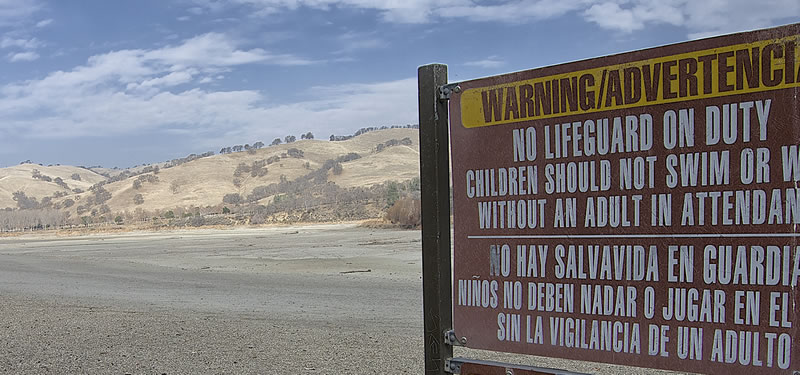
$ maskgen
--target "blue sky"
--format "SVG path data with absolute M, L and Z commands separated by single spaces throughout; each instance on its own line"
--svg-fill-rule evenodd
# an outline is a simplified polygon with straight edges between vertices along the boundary
M 319 139 L 352 133 L 360 127 L 416 124 L 416 68 L 431 62 L 448 63 L 451 81 L 459 81 L 733 32 L 780 25 L 800 21 L 799 0 L 439 0 L 82 0 L 0 0 L 0 166 L 11 166 L 28 159 L 43 164 L 126 166 L 167 160 L 243 143 L 270 142 L 274 138 L 311 132 Z

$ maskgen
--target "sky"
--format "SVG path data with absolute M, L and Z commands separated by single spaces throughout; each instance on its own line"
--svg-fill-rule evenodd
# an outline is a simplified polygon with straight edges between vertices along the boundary
M 12 166 L 26 160 L 44 164 L 125 167 L 174 159 L 239 144 L 270 143 L 273 139 L 310 132 L 318 139 L 350 134 L 363 127 L 417 124 L 417 67 L 431 63 L 448 64 L 450 82 L 455 82 L 735 32 L 800 22 L 800 0 L 245 0 L 0 0 L 0 167 Z

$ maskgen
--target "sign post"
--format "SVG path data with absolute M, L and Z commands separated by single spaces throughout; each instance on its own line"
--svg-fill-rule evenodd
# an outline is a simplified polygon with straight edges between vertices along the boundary
M 452 346 L 444 342 L 445 332 L 452 329 L 451 275 L 450 204 L 448 137 L 448 113 L 447 102 L 440 99 L 440 88 L 447 83 L 447 65 L 434 64 L 420 67 L 418 73 L 419 92 L 420 152 L 421 203 L 422 207 L 422 245 L 425 369 L 425 375 L 443 375 L 447 374 L 446 363 L 453 355 Z

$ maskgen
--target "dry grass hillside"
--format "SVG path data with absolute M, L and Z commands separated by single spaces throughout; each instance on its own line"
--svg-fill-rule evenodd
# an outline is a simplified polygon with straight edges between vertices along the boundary
M 106 179 L 105 177 L 90 170 L 72 166 L 43 166 L 35 164 L 22 164 L 0 169 L 0 208 L 17 208 L 17 202 L 13 200 L 13 192 L 23 191 L 29 197 L 34 197 L 39 200 L 58 193 L 70 195 L 74 195 L 74 189 L 86 190 L 91 186 Z M 60 178 L 64 185 L 59 185 L 54 179 Z M 41 177 L 33 178 L 37 171 Z
M 328 193 L 341 195 L 354 189 L 367 189 L 390 181 L 403 182 L 418 177 L 419 167 L 418 130 L 403 128 L 371 131 L 344 141 L 304 140 L 246 151 L 207 156 L 169 167 L 159 164 L 159 169 L 142 174 L 142 166 L 128 171 L 134 176 L 121 179 L 119 170 L 104 173 L 112 179 L 95 172 L 104 170 L 64 166 L 47 167 L 38 165 L 26 164 L 0 169 L 0 207 L 18 208 L 18 202 L 13 199 L 14 192 L 21 191 L 40 202 L 44 201 L 65 213 L 72 219 L 103 216 L 104 220 L 119 215 L 153 216 L 174 209 L 208 213 L 218 212 L 223 207 L 237 207 L 241 204 L 266 205 L 289 194 L 301 200 L 308 200 Z M 57 177 L 61 178 L 61 185 L 52 180 Z M 42 179 L 41 175 L 48 176 L 51 180 Z M 309 189 L 308 194 L 298 189 Z M 79 181 L 72 178 L 79 175 Z

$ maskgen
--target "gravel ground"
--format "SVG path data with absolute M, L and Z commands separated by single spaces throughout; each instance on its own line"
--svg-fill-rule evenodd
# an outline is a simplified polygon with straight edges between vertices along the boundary
M 127 374 L 419 374 L 423 372 L 420 239 L 419 231 L 378 230 L 340 224 L 293 227 L 113 234 L 66 237 L 51 235 L 30 235 L 0 239 L 0 372 L 30 374 Z M 594 373 L 621 374 L 663 372 L 582 362 L 495 353 L 458 348 L 455 355 Z

